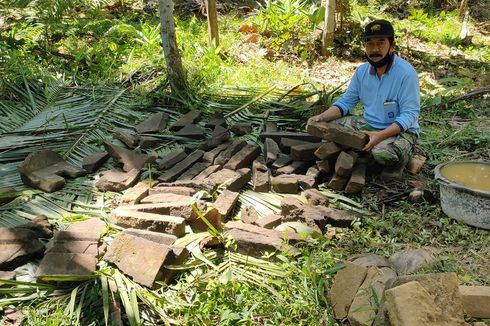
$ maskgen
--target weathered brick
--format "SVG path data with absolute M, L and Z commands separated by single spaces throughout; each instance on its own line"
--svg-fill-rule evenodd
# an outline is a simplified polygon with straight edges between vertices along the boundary
M 333 169 L 333 167 L 329 160 L 321 160 L 320 161 L 316 161 L 316 166 L 318 167 L 319 171 L 325 174 L 331 173 Z
M 228 169 L 223 169 L 216 172 L 210 175 L 208 180 L 212 183 L 217 186 L 217 185 L 224 184 L 228 190 L 233 191 L 238 191 L 246 184 L 251 180 L 251 170 L 247 168 L 243 168 L 236 171 Z
M 221 170 L 221 165 L 211 165 L 206 168 L 193 178 L 192 180 L 199 181 L 206 180 L 212 173 L 217 172 L 220 168 Z
M 181 161 L 188 156 L 187 155 L 184 149 L 176 149 L 171 151 L 164 156 L 162 158 L 159 163 L 159 164 L 158 168 L 161 170 L 165 170 L 173 166 L 177 163 Z
M 217 164 L 222 165 L 226 164 L 234 154 L 238 152 L 247 145 L 246 141 L 238 139 L 237 139 L 228 144 L 225 149 L 220 152 L 219 153 L 214 160 L 213 164 Z
M 272 167 L 273 169 L 277 169 L 285 166 L 289 164 L 292 160 L 290 156 L 285 154 L 280 154 L 277 159 L 272 163 Z
M 277 169 L 275 172 L 275 175 L 292 174 L 304 174 L 312 164 L 312 162 L 310 161 L 292 161 L 290 164 Z
M 232 143 L 233 142 L 227 142 L 222 144 L 221 144 L 209 151 L 205 152 L 202 158 L 203 161 L 208 162 L 212 164 L 217 156 L 223 151 L 229 147 Z M 222 164 L 214 164 L 217 165 L 222 166 Z
M 189 180 L 193 179 L 208 167 L 209 167 L 210 163 L 208 162 L 197 162 L 186 170 L 184 173 L 179 176 L 178 180 Z
M 158 193 L 156 194 L 150 195 L 144 198 L 140 201 L 141 204 L 162 203 L 176 203 L 174 202 L 186 203 L 191 206 L 192 198 L 191 196 L 188 192 L 186 195 L 170 193 Z
M 112 211 L 111 218 L 113 223 L 122 227 L 127 228 L 145 229 L 151 231 L 167 233 L 180 237 L 185 234 L 185 220 L 180 217 L 165 215 L 142 212 L 134 210 L 128 210 L 124 208 L 128 207 L 121 206 Z
M 335 123 L 321 122 L 314 122 L 307 125 L 307 132 L 313 135 L 327 140 L 358 149 L 362 149 L 366 143 L 367 137 L 364 133 L 347 128 Z
M 257 219 L 254 224 L 255 224 L 260 227 L 268 229 L 272 229 L 282 223 L 282 216 L 280 215 L 275 214 L 271 214 Z
M 365 184 L 366 168 L 365 164 L 361 163 L 357 162 L 352 170 L 352 174 L 346 186 L 345 191 L 348 193 L 357 193 L 361 191 Z
M 252 165 L 252 180 L 253 190 L 259 192 L 268 192 L 270 187 L 269 174 L 268 168 L 267 167 L 264 163 L 259 160 L 254 160 L 253 164 Z
M 195 194 L 198 190 L 192 187 L 178 186 L 158 186 L 149 189 L 149 196 L 157 195 L 174 194 L 178 194 L 187 196 L 191 196 Z M 148 200 L 144 199 L 142 200 L 148 202 Z M 150 201 L 153 202 L 155 201 Z
M 94 256 L 86 254 L 72 253 L 47 253 L 42 260 L 35 274 L 38 279 L 44 280 L 48 280 L 52 277 L 73 276 L 91 278 L 93 271 L 95 273 L 97 260 Z
M 287 193 L 294 194 L 298 192 L 298 179 L 294 177 L 291 177 L 287 175 L 279 175 L 281 176 L 272 177 L 271 182 L 271 187 L 274 192 L 281 193 Z
M 97 189 L 104 191 L 109 191 L 120 192 L 133 186 L 139 181 L 140 170 L 136 169 L 132 169 L 132 170 L 128 172 L 124 172 L 115 170 L 110 170 L 102 172 L 100 178 L 95 185 Z
M 280 141 L 279 145 L 283 153 L 285 153 L 290 154 L 291 150 L 291 147 L 294 146 L 304 144 L 308 144 L 309 142 L 292 138 L 282 137 L 280 140 Z
M 133 169 L 141 170 L 142 169 L 149 164 L 153 163 L 156 160 L 157 156 L 155 153 L 146 154 L 120 147 L 107 142 L 104 142 L 105 149 L 114 160 L 119 163 L 123 165 L 123 170 L 127 172 Z
M 169 130 L 172 131 L 176 131 L 181 129 L 185 126 L 189 124 L 195 124 L 200 121 L 201 117 L 201 111 L 193 110 L 192 110 L 187 113 L 181 117 L 174 123 L 170 126 Z
M 305 143 L 303 144 L 293 145 L 291 148 L 290 155 L 293 160 L 302 161 L 314 161 L 317 159 L 314 153 L 322 144 L 323 143 Z
M 136 205 L 119 206 L 125 210 L 129 210 L 165 215 L 170 215 L 184 218 L 186 220 L 190 220 L 196 217 L 196 213 L 192 210 L 190 201 L 180 200 L 181 201 L 168 202 L 154 203 L 134 204 Z M 196 201 L 197 207 L 201 210 L 206 210 L 206 203 L 201 200 Z
M 246 205 L 241 209 L 240 214 L 240 218 L 243 223 L 252 224 L 254 224 L 256 220 L 257 221 L 259 217 L 257 211 L 252 206 Z
M 319 142 L 321 141 L 321 137 L 319 137 L 312 135 L 308 133 L 300 132 L 275 131 L 271 132 L 265 131 L 267 132 L 263 132 L 259 135 L 261 140 L 263 140 L 267 138 L 269 138 L 273 139 L 276 143 L 280 144 L 281 142 L 281 138 L 286 138 L 300 140 L 307 142 Z
M 144 133 L 161 133 L 165 128 L 167 124 L 168 117 L 169 117 L 167 113 L 162 112 L 158 112 L 158 113 L 151 114 L 149 117 L 142 122 L 138 124 L 135 128 L 137 132 L 141 134 Z
M 120 233 L 123 234 L 128 234 L 139 237 L 158 243 L 170 246 L 171 245 L 177 240 L 177 236 L 169 234 L 160 232 L 156 232 L 145 230 L 129 228 L 130 229 L 125 229 Z
M 120 205 L 129 205 L 138 204 L 142 199 L 148 195 L 149 187 L 148 181 L 146 180 L 140 182 L 134 186 L 126 190 L 121 198 L 120 203 Z
M 334 174 L 330 180 L 328 184 L 328 187 L 332 189 L 340 191 L 343 190 L 348 180 L 348 178 L 347 177 L 343 177 L 336 174 Z
M 338 157 L 335 164 L 335 173 L 339 176 L 346 177 L 350 176 L 352 169 L 354 165 L 354 159 L 352 156 L 345 152 L 341 152 Z
M 334 158 L 343 150 L 340 146 L 333 142 L 326 142 L 321 145 L 315 152 L 315 156 L 320 160 L 326 160 Z
M 106 162 L 109 157 L 109 156 L 108 152 L 104 151 L 104 152 L 95 153 L 91 155 L 85 157 L 82 162 L 82 168 L 89 172 L 90 173 L 92 173 L 96 171 Z
M 177 164 L 170 168 L 165 171 L 158 179 L 164 182 L 170 182 L 175 180 L 191 166 L 196 162 L 203 156 L 204 152 L 200 150 L 196 150 L 181 161 Z
M 273 140 L 269 138 L 266 138 L 264 142 L 264 151 L 265 151 L 264 155 L 266 159 L 266 164 L 269 165 L 273 163 L 277 159 L 278 155 L 280 152 L 279 145 Z
M 255 145 L 246 145 L 239 151 L 233 155 L 230 159 L 224 166 L 224 168 L 230 169 L 234 170 L 247 167 L 260 155 L 261 150 L 259 146 Z
M 329 198 L 317 189 L 307 189 L 303 193 L 308 202 L 308 204 L 313 205 L 325 206 L 328 207 L 329 203 Z
M 206 138 L 205 130 L 200 127 L 197 125 L 193 124 L 189 124 L 174 133 L 175 136 L 188 138 L 192 139 L 201 140 Z

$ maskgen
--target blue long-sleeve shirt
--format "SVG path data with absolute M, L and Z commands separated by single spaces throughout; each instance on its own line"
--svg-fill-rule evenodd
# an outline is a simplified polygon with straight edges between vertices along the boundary
M 418 76 L 415 70 L 410 63 L 399 57 L 394 54 L 394 58 L 388 70 L 378 79 L 374 68 L 368 63 L 363 64 L 357 68 L 346 92 L 333 104 L 339 108 L 343 116 L 347 115 L 359 102 L 364 106 L 364 118 L 371 127 L 382 130 L 394 123 L 398 124 L 402 131 L 409 131 L 419 136 L 419 128 L 418 119 L 420 112 L 420 93 Z

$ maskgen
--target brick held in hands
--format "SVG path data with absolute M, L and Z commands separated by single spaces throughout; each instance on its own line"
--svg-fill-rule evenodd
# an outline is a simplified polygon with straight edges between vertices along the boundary
M 341 152 L 336 161 L 335 166 L 335 174 L 336 174 L 343 177 L 348 177 L 351 173 L 352 169 L 354 165 L 354 159 L 352 156 L 345 152 Z
M 367 137 L 364 133 L 347 128 L 332 122 L 314 122 L 307 125 L 307 132 L 315 136 L 344 145 L 357 149 L 362 149 L 365 145 L 367 141 Z
M 322 144 L 323 143 L 304 143 L 302 144 L 298 144 L 291 147 L 290 155 L 293 160 L 304 161 L 315 161 L 317 158 L 314 153 Z

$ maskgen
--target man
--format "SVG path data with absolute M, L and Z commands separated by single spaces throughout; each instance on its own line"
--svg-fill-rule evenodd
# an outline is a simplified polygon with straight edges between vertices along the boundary
M 374 160 L 380 164 L 387 167 L 388 174 L 396 171 L 401 172 L 411 156 L 419 131 L 418 119 L 420 111 L 420 100 L 418 76 L 414 68 L 406 61 L 395 54 L 394 30 L 391 24 L 385 20 L 375 20 L 367 25 L 362 36 L 365 48 L 365 55 L 368 62 L 358 67 L 345 94 L 329 108 L 321 114 L 311 117 L 308 122 L 337 120 L 336 122 L 347 127 L 363 131 L 370 139 L 362 150 L 370 153 Z M 359 102 L 364 106 L 364 117 L 346 116 Z

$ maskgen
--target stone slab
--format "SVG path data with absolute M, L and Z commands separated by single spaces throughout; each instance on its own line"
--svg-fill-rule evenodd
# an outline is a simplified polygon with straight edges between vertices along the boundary
M 35 274 L 38 279 L 44 280 L 48 280 L 53 277 L 75 276 L 85 278 L 90 278 L 95 271 L 97 261 L 95 257 L 91 255 L 75 253 L 47 253 L 42 260 Z
M 102 172 L 99 180 L 95 184 L 96 188 L 102 191 L 106 191 L 121 192 L 133 186 L 138 182 L 140 174 L 140 170 L 136 169 L 133 169 L 128 172 L 124 172 L 115 170 L 110 170 Z
M 181 238 L 185 233 L 185 220 L 180 217 L 165 215 L 141 212 L 133 210 L 128 210 L 123 206 L 121 206 L 112 211 L 111 218 L 112 222 L 115 224 L 125 228 L 133 228 L 165 233 L 174 235 Z
M 308 133 L 317 137 L 357 149 L 361 150 L 365 145 L 367 141 L 367 137 L 364 133 L 347 128 L 332 122 L 314 122 L 307 125 L 306 129 Z

